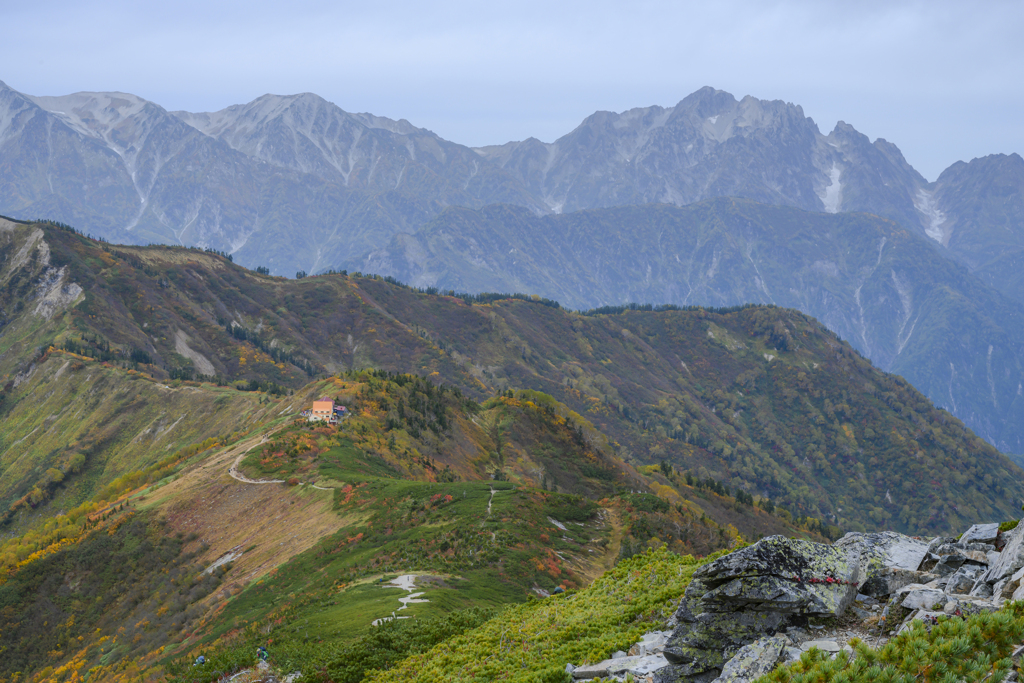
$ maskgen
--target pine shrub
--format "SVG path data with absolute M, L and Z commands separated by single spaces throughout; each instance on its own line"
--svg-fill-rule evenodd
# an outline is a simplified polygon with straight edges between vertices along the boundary
M 859 641 L 851 641 L 855 654 L 841 652 L 833 660 L 819 650 L 813 650 L 803 655 L 800 661 L 758 679 L 757 683 L 936 683 L 1002 681 L 1012 667 L 1010 656 L 1024 635 L 1024 603 L 1012 603 L 999 612 L 979 613 L 966 619 L 944 617 L 930 627 L 919 621 L 876 651 Z

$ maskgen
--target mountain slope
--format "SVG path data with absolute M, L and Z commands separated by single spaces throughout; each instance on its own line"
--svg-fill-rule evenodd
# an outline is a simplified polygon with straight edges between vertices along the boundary
M 546 303 L 491 297 L 478 301 L 420 293 L 379 280 L 335 275 L 290 281 L 250 273 L 218 256 L 164 247 L 111 247 L 56 228 L 24 226 L 44 233 L 51 260 L 65 264 L 65 278 L 79 287 L 83 297 L 69 309 L 64 328 L 36 334 L 33 342 L 61 346 L 78 339 L 94 353 L 161 378 L 217 374 L 220 382 L 242 382 L 242 388 L 302 387 L 312 374 L 370 367 L 431 376 L 481 400 L 508 389 L 540 391 L 582 416 L 581 430 L 592 438 L 609 439 L 622 458 L 638 467 L 665 461 L 701 480 L 711 477 L 735 489 L 776 499 L 797 514 L 848 528 L 888 526 L 923 532 L 940 531 L 986 515 L 1005 516 L 1014 508 L 1020 485 L 1016 467 L 900 379 L 884 375 L 815 321 L 791 310 L 762 306 L 711 314 L 704 309 L 624 312 L 592 316 L 573 314 Z M 26 372 L 37 352 L 34 344 L 1 359 L 10 378 Z M 934 481 L 938 491 L 958 491 L 958 510 L 915 486 L 921 480 Z M 9 327 L 17 330 L 40 317 L 24 306 Z M 925 303 L 952 315 L 951 303 Z M 885 272 L 871 287 L 893 280 Z
M 929 210 L 929 236 L 944 246 L 950 256 L 968 267 L 980 280 L 1009 297 L 1024 302 L 1024 282 L 1020 266 L 1024 257 L 1024 160 L 1017 154 L 987 156 L 967 163 L 959 162 L 946 169 L 929 190 L 922 190 L 922 197 Z
M 434 205 L 480 206 L 503 201 L 532 207 L 534 202 L 512 177 L 495 166 L 484 162 L 470 149 L 443 139 L 404 120 L 396 121 L 368 114 L 351 114 L 311 93 L 286 97 L 265 95 L 245 105 L 238 105 L 213 113 L 173 112 L 176 116 L 207 135 L 225 142 L 233 149 L 275 166 L 305 173 L 349 187 L 381 191 L 399 190 Z
M 664 206 L 627 207 L 540 218 L 513 207 L 490 207 L 481 211 L 449 210 L 416 235 L 402 235 L 351 268 L 386 274 L 418 286 L 467 291 L 529 291 L 582 310 L 632 301 L 727 306 L 756 302 L 796 308 L 819 319 L 882 368 L 902 375 L 937 403 L 945 406 L 983 436 L 1011 453 L 1024 451 L 1019 388 L 1024 380 L 1024 348 L 1018 335 L 1024 327 L 1024 308 L 988 288 L 939 254 L 934 245 L 891 222 L 863 214 L 826 215 L 721 198 L 683 208 Z
M 365 114 L 354 116 L 311 94 L 286 98 L 268 95 L 253 102 L 210 114 L 169 113 L 156 104 L 126 93 L 79 93 L 58 97 L 30 97 L 0 83 L 0 212 L 26 218 L 45 217 L 81 226 L 88 232 L 117 242 L 196 245 L 234 254 L 240 261 L 286 274 L 323 269 L 374 246 L 398 230 L 414 230 L 448 204 L 479 206 L 502 200 L 541 209 L 509 174 L 481 159 L 474 151 L 407 124 Z

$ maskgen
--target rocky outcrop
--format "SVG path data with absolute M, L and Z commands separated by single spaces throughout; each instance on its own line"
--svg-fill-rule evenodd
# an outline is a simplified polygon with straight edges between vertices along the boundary
M 772 635 L 798 621 L 841 614 L 856 596 L 859 568 L 857 555 L 843 548 L 774 536 L 716 560 L 697 571 L 688 587 L 675 616 L 679 622 L 665 651 L 666 658 L 675 665 L 679 676 L 691 677 L 718 670 L 745 646 L 767 635 Z
M 674 630 L 649 633 L 628 651 L 606 661 L 572 670 L 575 680 L 600 677 L 624 680 L 626 675 L 651 683 L 748 683 L 814 648 L 833 655 L 842 651 L 853 652 L 849 641 L 871 637 L 878 645 L 916 620 L 931 624 L 940 618 L 955 618 L 998 609 L 1008 599 L 1024 599 L 1024 528 L 1001 534 L 997 524 L 975 525 L 960 537 L 941 537 L 926 541 L 890 532 L 848 534 L 832 546 L 772 536 L 697 569 L 670 622 Z

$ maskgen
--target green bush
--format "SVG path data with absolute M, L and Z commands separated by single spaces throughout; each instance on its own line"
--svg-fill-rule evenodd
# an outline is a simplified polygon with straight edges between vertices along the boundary
M 585 589 L 509 607 L 498 616 L 466 634 L 446 640 L 423 654 L 410 657 L 388 671 L 372 672 L 366 679 L 372 683 L 396 682 L 437 683 L 444 681 L 491 681 L 500 679 L 517 683 L 560 683 L 566 680 L 564 669 L 566 663 L 581 664 L 600 661 L 620 649 L 627 649 L 647 631 L 660 627 L 671 613 L 697 567 L 718 557 L 714 555 L 699 561 L 690 556 L 679 556 L 662 548 L 624 560 Z
M 758 679 L 757 683 L 942 683 L 957 681 L 1002 681 L 1012 667 L 1011 654 L 1024 635 L 1024 603 L 1012 603 L 999 612 L 977 614 L 967 619 L 943 618 L 929 628 L 920 621 L 878 650 L 873 650 L 859 641 L 850 641 L 856 651 L 853 657 L 842 651 L 832 661 L 825 653 L 815 650 L 805 654 L 800 661 Z
M 1000 524 L 999 529 L 1000 532 L 1004 532 L 1009 531 L 1014 529 L 1018 526 L 1019 520 L 1009 520 Z

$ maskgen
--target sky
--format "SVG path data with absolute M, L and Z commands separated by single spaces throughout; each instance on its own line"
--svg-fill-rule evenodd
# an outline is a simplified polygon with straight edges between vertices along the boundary
M 313 92 L 347 110 L 407 120 L 454 142 L 477 146 L 535 137 L 548 143 L 570 131 L 592 112 L 654 105 L 671 106 L 705 84 L 734 94 L 798 103 L 825 134 L 841 119 L 873 139 L 882 137 L 898 145 L 909 162 L 930 181 L 952 163 L 994 153 L 1024 153 L 1024 2 L 781 1 L 651 2 L 557 1 L 494 2 L 437 0 L 433 3 L 396 1 L 163 0 L 160 4 L 118 0 L 37 0 L 31 3 L 0 2 L 5 45 L 0 61 L 0 81 L 30 95 L 58 95 L 81 91 L 119 91 L 137 94 L 170 110 L 213 111 L 264 95 Z

